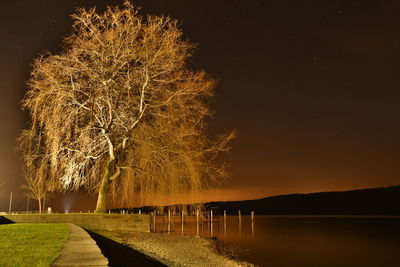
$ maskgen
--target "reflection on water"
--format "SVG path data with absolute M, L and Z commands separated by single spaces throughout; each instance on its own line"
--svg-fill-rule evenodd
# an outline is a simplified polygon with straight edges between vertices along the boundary
M 170 223 L 167 216 L 158 216 L 152 223 L 152 231 L 165 232 L 169 229 L 171 234 L 199 235 L 207 238 L 216 237 L 221 243 L 221 247 L 226 253 L 260 266 L 386 266 L 400 266 L 400 217 L 349 217 L 343 216 L 339 217 L 327 216 L 255 216 L 253 220 L 250 216 L 214 216 L 212 222 L 210 217 L 185 216 L 182 224 L 182 216 L 170 215 Z

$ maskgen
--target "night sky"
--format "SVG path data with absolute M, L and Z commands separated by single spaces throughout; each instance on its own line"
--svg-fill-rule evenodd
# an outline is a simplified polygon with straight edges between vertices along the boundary
M 144 0 L 134 2 L 144 13 L 169 15 L 180 20 L 186 37 L 200 45 L 192 60 L 194 68 L 203 69 L 219 80 L 216 90 L 217 98 L 212 104 L 216 113 L 210 124 L 210 135 L 239 129 L 239 135 L 230 154 L 224 158 L 231 162 L 232 180 L 207 199 L 247 199 L 279 194 L 360 188 L 400 184 L 400 107 L 399 103 L 400 95 L 400 1 L 302 0 L 242 1 L 208 0 Z M 14 149 L 16 136 L 27 124 L 27 117 L 19 108 L 33 59 L 46 50 L 53 52 L 59 51 L 61 41 L 71 30 L 71 15 L 77 7 L 97 6 L 100 11 L 107 5 L 120 5 L 123 1 L 61 0 L 13 1 L 2 2 L 0 14 L 0 176 L 6 182 L 5 195 L 0 200 L 0 210 L 6 209 L 9 191 L 16 192 L 16 208 L 23 207 L 26 200 L 19 189 L 22 181 L 21 172 Z

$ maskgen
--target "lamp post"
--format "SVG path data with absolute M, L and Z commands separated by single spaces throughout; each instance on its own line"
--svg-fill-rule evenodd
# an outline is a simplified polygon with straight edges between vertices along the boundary
M 29 211 L 29 204 L 30 198 L 28 195 L 27 200 L 27 208 L 26 213 L 30 212 Z
M 10 195 L 9 210 L 10 215 L 11 214 L 12 204 L 12 200 L 13 194 L 11 191 Z

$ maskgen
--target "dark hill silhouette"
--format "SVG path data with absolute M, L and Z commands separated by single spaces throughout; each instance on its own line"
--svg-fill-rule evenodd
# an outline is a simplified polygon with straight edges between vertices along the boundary
M 213 209 L 216 214 L 222 214 L 224 209 L 229 214 L 237 214 L 238 209 L 243 214 L 249 214 L 253 209 L 256 214 L 283 215 L 400 215 L 400 186 L 393 186 L 389 187 L 344 191 L 324 192 L 305 194 L 294 194 L 275 196 L 255 200 L 220 202 L 212 202 L 204 204 L 207 209 Z

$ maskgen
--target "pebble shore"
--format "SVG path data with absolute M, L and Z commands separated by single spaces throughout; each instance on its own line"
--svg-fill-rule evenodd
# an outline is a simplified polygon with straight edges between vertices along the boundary
M 208 267 L 211 266 L 230 267 L 247 266 L 254 266 L 248 263 L 236 261 L 222 255 L 217 252 L 216 247 L 216 241 L 199 237 L 183 236 L 165 233 L 149 233 L 143 232 L 121 231 L 116 232 L 114 231 L 97 231 L 97 232 L 114 240 L 129 246 L 169 266 L 177 267 L 184 266 Z

